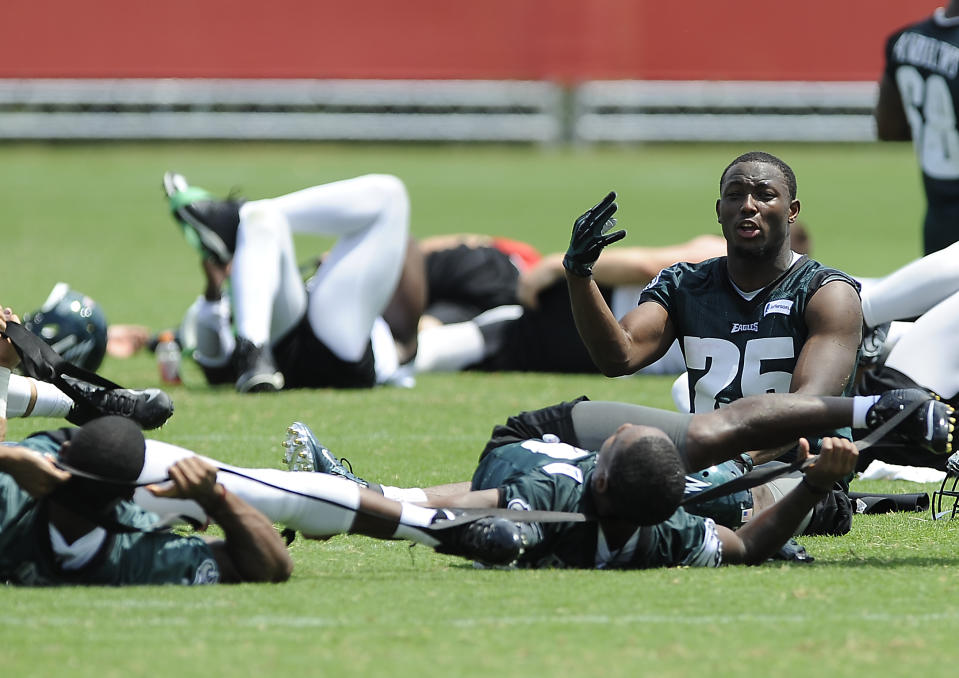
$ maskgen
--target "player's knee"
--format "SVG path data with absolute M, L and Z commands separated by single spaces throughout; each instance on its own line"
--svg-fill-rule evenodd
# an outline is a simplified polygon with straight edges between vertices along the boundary
M 271 237 L 289 232 L 289 227 L 286 220 L 280 212 L 272 206 L 270 200 L 259 200 L 244 204 L 240 210 L 240 221 L 238 229 L 238 239 L 254 237 Z
M 387 174 L 371 174 L 364 178 L 367 182 L 370 192 L 378 198 L 382 210 L 399 209 L 408 211 L 409 199 L 408 193 L 404 182 L 396 176 Z

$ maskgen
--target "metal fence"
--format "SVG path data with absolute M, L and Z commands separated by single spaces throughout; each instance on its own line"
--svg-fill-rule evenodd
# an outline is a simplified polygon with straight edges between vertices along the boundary
M 255 80 L 128 79 L 0 80 L 0 140 L 232 139 L 457 142 L 583 143 L 720 140 L 859 141 L 875 139 L 872 111 L 876 96 L 875 83 L 592 81 L 571 88 L 540 81 Z

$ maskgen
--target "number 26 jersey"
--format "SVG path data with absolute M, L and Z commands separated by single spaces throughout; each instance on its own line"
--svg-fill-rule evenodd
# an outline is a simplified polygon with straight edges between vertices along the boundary
M 743 397 L 773 392 L 789 392 L 793 372 L 808 334 L 805 312 L 810 299 L 825 284 L 838 280 L 850 284 L 858 291 L 859 283 L 839 270 L 829 268 L 803 255 L 778 278 L 747 301 L 732 284 L 728 275 L 725 256 L 694 264 L 680 263 L 662 270 L 641 293 L 639 304 L 652 300 L 664 307 L 669 315 L 686 362 L 692 412 L 706 412 Z

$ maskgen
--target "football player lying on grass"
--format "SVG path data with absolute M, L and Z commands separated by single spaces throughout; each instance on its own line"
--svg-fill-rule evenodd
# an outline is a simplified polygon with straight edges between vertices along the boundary
M 131 503 L 133 484 L 142 469 L 146 445 L 140 428 L 128 418 L 102 416 L 56 440 L 56 435 L 31 437 L 21 445 L 3 444 L 0 449 L 0 581 L 31 585 L 74 584 L 208 584 L 220 581 L 283 581 L 289 578 L 293 566 L 284 543 L 266 517 L 216 482 L 217 470 L 201 458 L 185 458 L 168 469 L 169 484 L 148 489 L 158 496 L 195 501 L 223 529 L 225 539 L 206 539 L 178 535 L 157 528 L 157 518 Z M 18 364 L 18 355 L 7 338 L 0 341 L 0 405 L 6 400 L 9 371 Z M 6 330 L 7 321 L 19 321 L 9 309 L 3 309 L 0 330 Z M 0 416 L 0 434 L 6 435 L 6 417 Z
M 885 437 L 920 445 L 943 455 L 951 451 L 954 409 L 919 390 L 904 390 L 871 397 L 846 398 L 777 394 L 749 397 L 708 413 L 688 415 L 620 403 L 574 401 L 518 415 L 494 429 L 471 482 L 421 489 L 373 485 L 348 472 L 302 423 L 292 426 L 287 457 L 291 468 L 342 476 L 394 498 L 435 506 L 484 509 L 497 508 L 580 513 L 594 518 L 584 522 L 529 522 L 514 527 L 518 564 L 531 567 L 636 568 L 677 565 L 717 565 L 721 563 L 760 563 L 772 555 L 810 519 L 810 512 L 855 465 L 858 450 L 848 439 L 826 438 L 803 479 L 775 503 L 757 514 L 736 532 L 680 507 L 687 473 L 715 465 L 753 448 L 784 444 L 802 435 L 849 425 L 859 429 L 874 429 L 912 403 L 919 407 Z M 799 439 L 798 457 L 805 460 L 810 448 L 807 438 Z

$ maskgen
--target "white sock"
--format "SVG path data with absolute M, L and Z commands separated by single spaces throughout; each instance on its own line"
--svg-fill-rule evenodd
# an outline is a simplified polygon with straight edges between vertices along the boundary
M 24 417 L 50 417 L 61 418 L 67 415 L 75 403 L 55 385 L 11 373 L 9 384 L 7 404 L 7 418 Z
M 420 488 L 403 488 L 391 486 L 381 485 L 382 492 L 386 498 L 404 502 L 420 503 L 427 502 L 428 498 L 424 490 Z
M 946 298 L 959 290 L 959 266 L 954 265 L 959 254 L 959 242 L 944 249 L 916 260 L 898 269 L 889 275 L 864 287 L 862 293 L 862 306 L 864 321 L 870 328 L 894 320 L 908 319 L 922 314 Z
M 225 365 L 230 359 L 235 349 L 235 340 L 231 325 L 231 313 L 229 301 L 226 297 L 211 302 L 200 296 L 191 308 L 194 312 L 194 320 L 195 347 L 194 358 L 200 363 L 208 367 L 219 367 Z
M 437 513 L 437 509 L 427 508 L 403 502 L 400 522 L 394 533 L 394 537 L 408 540 L 429 546 L 436 546 L 439 542 L 426 531 L 416 528 L 430 525 Z
M 459 371 L 482 360 L 485 352 L 485 341 L 478 325 L 472 321 L 438 326 L 427 329 L 418 334 L 418 348 L 414 363 L 416 372 L 447 371 Z
M 869 409 L 879 400 L 880 396 L 877 395 L 873 396 L 853 396 L 853 415 L 852 428 L 857 429 L 863 429 L 867 428 L 866 417 Z
M 374 359 L 376 378 L 378 384 L 386 383 L 396 372 L 399 367 L 398 354 L 394 339 L 387 323 L 382 317 L 377 317 L 374 322 L 370 337 Z

